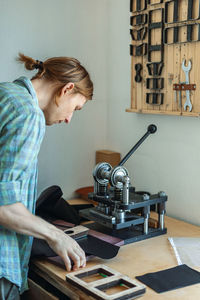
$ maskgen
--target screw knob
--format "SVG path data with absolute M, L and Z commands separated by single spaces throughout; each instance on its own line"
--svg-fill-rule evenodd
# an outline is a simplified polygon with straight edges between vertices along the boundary
M 150 125 L 149 125 L 147 129 L 149 133 L 153 134 L 154 133 L 157 131 L 157 126 L 153 124 L 152 124 Z

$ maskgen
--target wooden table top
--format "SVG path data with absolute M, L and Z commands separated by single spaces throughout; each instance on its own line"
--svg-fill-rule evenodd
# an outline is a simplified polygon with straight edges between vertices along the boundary
M 172 248 L 168 240 L 168 237 L 200 237 L 200 227 L 175 219 L 169 217 L 165 217 L 165 222 L 168 232 L 167 234 L 152 238 L 142 241 L 126 245 L 121 247 L 118 254 L 115 258 L 108 260 L 104 260 L 97 258 L 95 258 L 88 262 L 86 268 L 99 264 L 103 264 L 123 274 L 128 276 L 133 279 L 137 276 L 150 272 L 155 272 L 177 266 L 177 262 Z M 61 291 L 72 299 L 93 299 L 93 298 L 85 294 L 65 281 L 65 277 L 68 272 L 63 268 L 51 263 L 47 260 L 33 260 L 32 267 L 34 271 L 47 280 Z M 147 287 L 146 293 L 140 298 L 144 300 L 168 300 L 196 300 L 200 299 L 200 284 L 196 284 L 191 286 L 159 294 L 158 294 L 151 289 Z M 200 267 L 195 269 L 200 272 Z

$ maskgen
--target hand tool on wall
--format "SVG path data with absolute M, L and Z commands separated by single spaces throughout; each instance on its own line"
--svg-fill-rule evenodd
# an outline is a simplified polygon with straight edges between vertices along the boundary
M 151 1 L 153 0 L 148 0 L 148 5 L 156 5 L 164 2 L 162 1 L 164 0 Z
M 147 63 L 148 74 L 151 76 L 160 76 L 162 72 L 164 64 L 163 62 L 154 62 L 150 63 Z
M 136 74 L 135 79 L 136 82 L 139 83 L 142 81 L 142 77 L 140 73 L 142 69 L 142 64 L 139 63 L 135 65 Z
M 199 20 L 200 18 L 200 3 L 199 5 L 198 12 L 198 16 L 196 17 L 193 15 L 197 12 L 194 9 L 194 1 L 192 0 L 184 1 L 187 2 L 187 18 L 182 20 L 181 17 L 181 11 L 180 0 L 170 0 L 172 1 L 167 1 L 165 4 L 165 22 L 166 24 L 170 24 L 180 22 L 192 21 Z M 172 21 L 173 22 L 169 21 L 169 14 L 171 7 L 173 11 L 173 17 Z M 199 2 L 198 0 L 197 2 Z
M 162 105 L 163 103 L 164 97 L 164 93 L 146 93 L 146 102 L 147 104 L 156 105 Z
M 147 22 L 148 15 L 146 14 L 138 14 L 140 15 L 131 16 L 130 21 L 131 22 L 130 25 L 132 26 L 136 26 L 145 25 Z
M 185 25 L 172 27 L 168 27 L 164 29 L 164 43 L 168 45 L 185 43 L 196 42 L 200 41 L 200 24 L 189 24 Z M 169 38 L 171 32 L 172 37 L 170 40 Z M 182 35 L 184 34 L 180 34 L 184 32 L 186 34 Z
M 141 11 L 146 10 L 147 6 L 147 0 L 130 0 L 130 12 L 137 12 Z
M 164 88 L 164 78 L 147 78 L 146 81 L 146 88 L 149 89 L 155 90 L 159 90 Z
M 163 62 L 164 58 L 164 53 L 163 34 L 162 34 L 164 27 L 164 9 L 162 8 L 157 8 L 159 9 L 151 10 L 149 11 L 148 16 L 148 58 L 148 62 L 152 62 L 152 53 L 155 52 L 160 52 L 160 62 Z M 153 35 L 152 32 L 156 30 L 156 32 L 159 28 L 161 33 L 160 36 L 160 40 L 158 41 L 152 40 Z M 156 21 L 155 23 L 154 19 L 156 15 L 159 15 L 159 21 Z
M 185 82 L 181 82 L 177 84 L 173 84 L 173 89 L 175 92 L 175 102 L 177 102 L 177 91 L 179 94 L 179 106 L 182 107 L 181 92 L 184 91 L 196 90 L 196 84 L 186 84 Z
M 142 28 L 138 30 L 136 29 L 130 29 L 130 33 L 132 38 L 132 40 L 136 41 L 140 41 L 145 39 L 147 32 L 147 27 L 142 27 Z
M 185 73 L 186 80 L 185 83 L 188 84 L 189 84 L 189 72 L 191 69 L 191 60 L 189 60 L 188 65 L 187 67 L 185 64 L 185 58 L 182 63 L 182 68 Z M 189 107 L 189 111 L 193 110 L 192 109 L 192 105 L 190 99 L 190 91 L 188 90 L 186 90 L 186 101 L 184 105 L 184 110 L 187 110 L 187 107 Z
M 135 45 L 130 45 L 130 55 L 133 56 L 142 56 L 146 55 L 147 51 L 147 44 L 145 43 L 143 43 L 137 46 Z

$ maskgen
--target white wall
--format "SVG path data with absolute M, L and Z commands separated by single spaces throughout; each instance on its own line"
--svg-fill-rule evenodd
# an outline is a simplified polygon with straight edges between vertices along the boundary
M 90 73 L 95 87 L 93 100 L 85 106 L 81 112 L 76 112 L 70 124 L 56 125 L 48 128 L 41 150 L 39 157 L 39 192 L 51 185 L 56 184 L 60 185 L 66 197 L 70 197 L 74 190 L 80 187 L 92 184 L 92 171 L 95 161 L 95 150 L 106 147 L 106 140 L 107 120 L 106 116 L 107 112 L 106 107 L 107 81 L 107 49 L 106 42 L 107 20 L 107 5 L 106 0 L 34 0 L 0 0 L 0 38 L 1 42 L 0 59 L 0 81 L 12 81 L 17 77 L 22 75 L 33 76 L 28 72 L 24 71 L 23 66 L 16 64 L 15 59 L 19 51 L 36 59 L 42 60 L 52 56 L 73 56 L 80 60 Z
M 1 42 L 0 69 L 0 81 L 12 80 L 21 75 L 27 74 L 20 65 L 17 65 L 14 59 L 19 51 L 41 60 L 51 56 L 67 55 L 76 57 L 83 63 L 90 72 L 95 86 L 94 101 L 86 105 L 82 112 L 77 112 L 69 125 L 60 125 L 47 128 L 46 136 L 42 146 L 39 158 L 39 191 L 53 184 L 60 185 L 67 199 L 75 189 L 92 183 L 92 171 L 94 164 L 95 150 L 104 148 L 119 151 L 124 155 L 138 140 L 145 132 L 148 125 L 154 122 L 158 127 L 158 132 L 154 135 L 150 136 L 125 165 L 130 172 L 132 184 L 139 190 L 146 190 L 153 193 L 162 190 L 166 191 L 169 197 L 167 205 L 167 214 L 196 224 L 200 224 L 199 170 L 200 166 L 200 118 L 168 116 L 142 115 L 124 112 L 126 108 L 130 107 L 130 66 L 129 45 L 130 41 L 129 30 L 129 0 L 24 0 L 0 0 L 0 38 Z
M 107 138 L 110 149 L 115 149 L 125 155 L 130 149 L 143 135 L 146 131 L 148 125 L 152 123 L 156 124 L 158 128 L 157 133 L 149 137 L 125 164 L 131 176 L 132 185 L 138 190 L 146 190 L 155 193 L 161 190 L 165 191 L 168 195 L 167 210 L 167 214 L 200 225 L 200 118 L 188 117 L 145 115 L 125 112 L 125 108 L 130 108 L 130 66 L 129 45 L 130 41 L 129 30 L 129 0 L 109 0 L 109 14 L 108 18 L 109 22 L 108 29 L 109 29 L 108 74 L 109 89 L 108 92 L 108 125 Z

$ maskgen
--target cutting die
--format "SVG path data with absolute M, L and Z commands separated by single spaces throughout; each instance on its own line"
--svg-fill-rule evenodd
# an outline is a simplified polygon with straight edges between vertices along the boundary
M 86 293 L 97 299 L 104 300 L 113 300 L 118 299 L 122 300 L 127 299 L 133 299 L 140 296 L 144 294 L 146 290 L 144 285 L 140 284 L 128 277 L 104 265 L 100 264 L 86 269 L 77 271 L 66 275 L 66 281 L 82 290 Z M 94 279 L 97 278 L 97 280 Z

